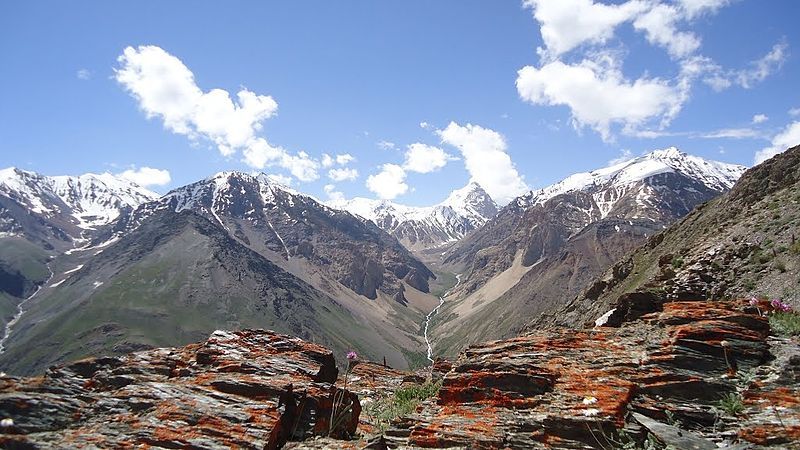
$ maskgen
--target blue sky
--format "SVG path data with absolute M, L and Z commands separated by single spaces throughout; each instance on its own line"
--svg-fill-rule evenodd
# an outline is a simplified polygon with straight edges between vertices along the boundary
M 51 175 L 96 172 L 125 173 L 160 193 L 224 170 L 262 171 L 317 197 L 381 197 L 412 205 L 433 204 L 473 178 L 485 185 L 492 195 L 504 201 L 529 188 L 542 187 L 575 172 L 606 166 L 610 161 L 673 145 L 698 156 L 747 165 L 800 141 L 800 34 L 796 26 L 800 3 L 793 0 L 632 0 L 628 1 L 556 0 L 498 1 L 478 0 L 377 2 L 363 1 L 328 2 L 295 0 L 290 2 L 88 2 L 7 1 L 0 4 L 0 95 L 0 167 L 15 166 Z M 237 92 L 251 99 L 246 108 Z

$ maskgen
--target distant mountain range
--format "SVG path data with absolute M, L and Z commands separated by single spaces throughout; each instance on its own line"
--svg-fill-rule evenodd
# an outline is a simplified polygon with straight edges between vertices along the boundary
M 361 198 L 327 204 L 272 181 L 266 176 L 225 171 L 160 196 L 108 174 L 53 178 L 15 169 L 0 170 L 0 324 L 10 324 L 0 347 L 0 369 L 31 374 L 53 364 L 84 356 L 190 343 L 219 328 L 266 327 L 316 341 L 338 350 L 354 349 L 378 361 L 384 357 L 397 368 L 423 364 L 427 348 L 423 334 L 425 317 L 439 302 L 438 296 L 454 286 L 457 273 L 461 279 L 432 323 L 431 334 L 437 353 L 451 353 L 474 340 L 512 335 L 542 314 L 557 310 L 628 252 L 702 203 L 730 189 L 744 167 L 703 160 L 671 147 L 614 166 L 572 176 L 556 184 L 519 197 L 501 209 L 477 183 L 470 183 L 436 206 L 419 208 Z
M 412 250 L 423 250 L 454 242 L 462 238 L 469 232 L 481 227 L 499 211 L 497 205 L 486 191 L 477 182 L 470 182 L 464 187 L 454 191 L 440 204 L 428 207 L 412 207 L 399 204 L 386 200 L 377 200 L 362 198 L 355 198 L 348 200 L 327 202 L 331 207 L 348 211 L 358 216 L 369 220 L 397 238 L 403 245 Z
M 512 336 L 532 318 L 559 308 L 620 258 L 652 236 L 687 214 L 698 205 L 711 199 L 730 189 L 746 167 L 710 161 L 683 153 L 675 148 L 668 148 L 591 172 L 575 174 L 556 184 L 531 192 L 514 200 L 482 227 L 455 244 L 443 255 L 443 265 L 451 271 L 463 274 L 462 281 L 440 312 L 433 331 L 440 352 L 453 353 L 470 343 L 488 339 Z
M 0 169 L 0 236 L 23 235 L 29 240 L 43 244 L 47 247 L 62 249 L 87 240 L 100 228 L 110 223 L 122 214 L 131 211 L 143 203 L 157 199 L 159 195 L 129 181 L 111 174 L 86 174 L 79 176 L 46 176 L 16 168 Z
M 91 354 L 121 353 L 134 349 L 187 343 L 218 328 L 269 327 L 323 343 L 339 350 L 354 348 L 377 359 L 384 357 L 399 368 L 425 357 L 424 339 L 417 332 L 435 298 L 427 293 L 434 274 L 394 238 L 370 222 L 324 205 L 311 198 L 261 177 L 237 172 L 223 172 L 155 198 L 143 198 L 136 209 L 123 204 L 113 221 L 102 226 L 70 229 L 70 233 L 48 237 L 39 232 L 35 247 L 25 221 L 15 220 L 16 228 L 4 236 L 0 259 L 7 262 L 5 272 L 27 288 L 4 293 L 4 323 L 15 318 L 15 306 L 42 286 L 12 329 L 0 362 L 8 370 L 37 371 L 50 364 Z M 27 183 L 33 195 L 18 203 L 19 196 L 6 200 L 11 208 L 30 212 L 34 224 L 47 223 L 59 213 L 55 208 L 35 210 L 27 208 L 51 197 L 48 190 L 31 187 L 43 176 Z M 113 205 L 122 194 L 112 189 L 95 197 L 95 203 Z M 17 261 L 15 254 L 38 255 L 35 261 Z

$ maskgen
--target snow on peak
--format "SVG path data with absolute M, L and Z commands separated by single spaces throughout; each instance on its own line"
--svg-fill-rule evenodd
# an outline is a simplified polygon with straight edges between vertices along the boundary
M 61 213 L 65 213 L 75 218 L 79 227 L 87 229 L 92 229 L 111 222 L 126 208 L 135 208 L 143 203 L 157 199 L 159 195 L 127 180 L 108 173 L 98 174 L 89 173 L 78 176 L 44 176 L 37 173 L 11 167 L 0 171 L 0 192 L 25 205 L 33 212 L 49 216 Z
M 470 220 L 475 225 L 481 225 L 496 215 L 498 209 L 497 205 L 487 192 L 476 182 L 470 181 L 465 187 L 453 191 L 444 202 L 442 202 L 439 206 L 452 208 L 456 213 Z
M 478 227 L 493 217 L 497 212 L 497 205 L 479 184 L 470 181 L 465 187 L 455 190 L 442 202 L 433 206 L 415 207 L 398 204 L 387 200 L 378 200 L 359 197 L 348 200 L 329 201 L 328 206 L 337 209 L 344 210 L 370 221 L 386 231 L 391 233 L 406 223 L 413 223 L 414 228 L 419 230 L 414 234 L 432 232 L 449 240 L 460 238 L 468 231 Z
M 543 203 L 551 198 L 564 193 L 599 188 L 605 186 L 624 187 L 662 173 L 679 173 L 695 180 L 714 190 L 723 191 L 730 189 L 747 168 L 743 166 L 713 161 L 687 154 L 674 147 L 656 150 L 644 155 L 597 170 L 574 174 L 559 182 L 541 189 L 533 191 L 517 200 L 519 205 L 526 206 Z

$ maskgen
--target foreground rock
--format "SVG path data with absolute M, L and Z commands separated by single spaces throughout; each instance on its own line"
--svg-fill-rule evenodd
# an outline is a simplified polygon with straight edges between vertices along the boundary
M 357 363 L 346 379 L 338 374 L 332 352 L 316 345 L 268 331 L 215 332 L 207 341 L 181 348 L 150 350 L 118 358 L 89 359 L 49 370 L 42 378 L 0 378 L 0 416 L 13 418 L 14 424 L 0 435 L 1 448 L 289 448 L 296 449 L 383 448 L 676 448 L 680 449 L 747 448 L 800 448 L 800 349 L 799 340 L 771 337 L 768 320 L 745 302 L 678 301 L 655 305 L 649 314 L 636 310 L 618 321 L 609 316 L 606 327 L 552 330 L 470 347 L 454 363 L 439 361 L 431 372 L 410 373 L 367 362 Z M 361 405 L 394 397 L 401 387 L 423 383 L 428 376 L 444 380 L 437 396 L 421 402 L 409 416 L 393 418 L 383 437 L 376 418 L 361 412 Z M 327 436 L 334 392 L 342 392 L 354 407 L 331 436 Z M 719 401 L 727 396 L 735 408 L 726 408 Z M 648 438 L 656 445 L 643 447 Z
M 289 440 L 327 434 L 338 372 L 333 354 L 325 348 L 294 338 L 266 331 L 248 330 L 234 333 L 217 331 L 205 342 L 180 348 L 159 349 L 135 353 L 123 357 L 90 359 L 51 369 L 41 378 L 0 378 L 0 416 L 13 418 L 14 426 L 1 429 L 0 448 L 129 448 L 150 446 L 168 448 L 279 448 Z M 340 438 L 355 434 L 361 407 L 356 395 L 346 391 L 344 395 L 353 402 L 353 410 L 333 433 Z
M 601 327 L 593 329 L 544 332 L 470 347 L 445 377 L 438 399 L 388 432 L 394 436 L 402 436 L 409 445 L 420 447 L 517 448 L 612 448 L 634 440 L 643 441 L 648 433 L 676 448 L 708 448 L 740 442 L 800 448 L 800 396 L 798 378 L 797 342 L 768 339 L 769 325 L 765 317 L 746 311 L 744 303 L 675 302 L 665 304 L 662 311 L 651 313 L 619 328 Z M 733 418 L 719 406 L 720 398 L 730 394 L 741 400 L 745 411 Z M 771 347 L 778 345 L 786 355 L 766 365 Z M 625 428 L 625 437 L 617 432 Z

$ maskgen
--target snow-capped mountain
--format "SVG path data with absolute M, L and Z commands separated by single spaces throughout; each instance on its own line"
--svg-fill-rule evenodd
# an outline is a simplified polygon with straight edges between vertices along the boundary
M 745 171 L 745 167 L 708 160 L 683 153 L 674 147 L 650 153 L 616 165 L 570 176 L 554 185 L 530 192 L 512 201 L 484 226 L 460 240 L 443 255 L 443 265 L 464 276 L 443 313 L 448 314 L 447 308 L 460 308 L 456 321 L 441 324 L 448 330 L 471 330 L 475 338 L 486 339 L 495 338 L 553 307 L 558 308 L 621 257 L 641 244 L 647 239 L 688 214 L 697 206 L 726 192 Z M 468 339 L 447 336 L 453 342 L 463 342 Z
M 264 174 L 252 175 L 239 172 L 220 172 L 208 178 L 173 190 L 156 201 L 145 204 L 118 222 L 113 235 L 105 238 L 118 237 L 138 228 L 146 222 L 167 214 L 188 211 L 201 215 L 223 229 L 233 238 L 281 265 L 292 265 L 295 274 L 303 278 L 319 271 L 354 291 L 369 298 L 375 298 L 379 291 L 394 295 L 402 291 L 401 280 L 420 290 L 427 291 L 427 281 L 432 275 L 424 265 L 415 259 L 397 241 L 374 225 L 347 212 L 325 206 L 310 196 L 305 195 L 277 183 Z
M 581 191 L 591 192 L 604 217 L 614 206 L 615 202 L 623 197 L 626 190 L 642 181 L 660 174 L 675 173 L 696 181 L 712 191 L 723 192 L 729 190 L 747 168 L 743 166 L 708 160 L 682 152 L 674 146 L 661 150 L 656 150 L 642 156 L 607 167 L 588 172 L 574 174 L 559 182 L 544 188 L 532 191 L 516 200 L 517 205 L 524 208 L 545 203 L 549 199 L 565 193 Z M 608 195 L 610 190 L 615 190 L 617 195 Z
M 384 200 L 360 198 L 335 202 L 329 202 L 329 206 L 350 212 L 374 223 L 395 237 L 409 249 L 418 250 L 430 248 L 458 240 L 471 231 L 480 227 L 495 215 L 498 210 L 497 205 L 480 185 L 471 181 L 466 186 L 451 193 L 446 200 L 437 205 L 426 207 L 411 207 Z
M 98 174 L 86 174 L 78 176 L 46 176 L 12 167 L 7 169 L 0 170 L 0 232 L 8 234 L 18 234 L 32 231 L 37 227 L 42 231 L 64 241 L 83 238 L 100 228 L 112 222 L 125 211 L 133 210 L 141 204 L 157 199 L 159 195 L 129 181 L 108 173 Z M 41 234 L 38 238 L 45 239 Z

